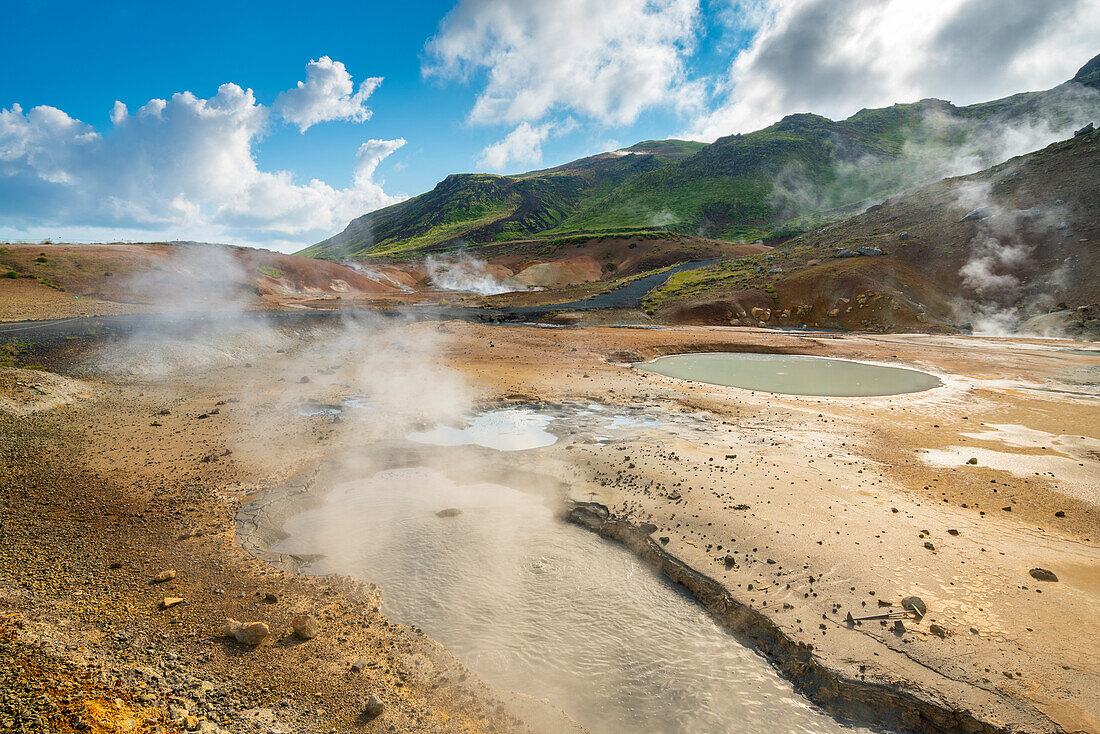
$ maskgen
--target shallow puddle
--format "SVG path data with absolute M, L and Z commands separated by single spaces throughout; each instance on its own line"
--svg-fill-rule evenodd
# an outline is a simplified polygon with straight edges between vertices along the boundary
M 624 549 L 555 519 L 540 497 L 496 484 L 459 485 L 432 469 L 396 469 L 335 488 L 324 507 L 298 515 L 284 525 L 289 536 L 272 550 L 300 554 L 326 554 L 306 572 L 349 574 L 378 583 L 383 590 L 385 614 L 398 621 L 418 625 L 492 685 L 547 699 L 594 732 L 838 732 L 851 730 L 809 704 L 761 658 L 719 627 L 693 600 Z M 440 518 L 436 512 L 453 507 L 462 513 Z
M 523 450 L 549 446 L 557 441 L 557 437 L 544 429 L 555 419 L 551 416 L 520 408 L 484 412 L 470 419 L 467 426 L 460 428 L 445 425 L 437 426 L 429 430 L 410 433 L 406 437 L 409 441 L 440 446 L 477 445 L 503 451 Z
M 941 381 L 933 375 L 913 369 L 867 364 L 847 360 L 794 355 L 737 353 L 693 353 L 666 356 L 647 363 L 636 364 L 637 369 L 666 376 L 757 391 L 796 395 L 832 397 L 857 397 L 894 395 L 922 391 L 941 386 Z

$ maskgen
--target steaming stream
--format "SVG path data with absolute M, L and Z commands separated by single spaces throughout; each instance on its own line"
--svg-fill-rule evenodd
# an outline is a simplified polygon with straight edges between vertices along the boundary
M 717 625 L 694 600 L 624 549 L 575 526 L 557 521 L 541 496 L 494 483 L 458 484 L 436 470 L 419 467 L 389 470 L 335 488 L 321 508 L 299 514 L 284 525 L 289 536 L 272 549 L 280 552 L 325 555 L 307 569 L 311 573 L 345 573 L 378 583 L 383 591 L 384 611 L 391 619 L 421 627 L 491 685 L 550 700 L 593 732 L 829 732 L 852 731 L 806 701 L 761 658 Z M 438 429 L 409 436 L 420 441 L 446 444 L 480 443 L 507 450 L 547 445 L 547 424 L 569 419 L 503 409 L 474 418 L 467 429 Z M 580 413 L 582 421 L 598 416 L 608 429 L 634 424 L 635 418 L 601 415 L 597 405 Z M 456 518 L 435 515 L 444 508 L 462 509 Z

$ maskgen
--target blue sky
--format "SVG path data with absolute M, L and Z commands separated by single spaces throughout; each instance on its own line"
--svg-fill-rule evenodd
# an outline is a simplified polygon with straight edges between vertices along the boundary
M 1001 0 L 944 0 L 936 6 L 891 0 L 467 0 L 304 4 L 287 2 L 93 3 L 50 0 L 4 0 L 0 39 L 0 239 L 207 239 L 294 250 L 341 229 L 352 216 L 427 190 L 448 173 L 475 170 L 511 172 L 543 167 L 650 138 L 687 137 L 704 140 L 761 127 L 790 112 L 815 111 L 837 119 L 864 107 L 935 96 L 966 103 L 1057 84 L 1100 49 L 1100 0 L 1055 0 L 1043 3 Z M 287 94 L 316 74 L 314 93 Z M 372 93 L 359 85 L 374 76 L 384 79 Z

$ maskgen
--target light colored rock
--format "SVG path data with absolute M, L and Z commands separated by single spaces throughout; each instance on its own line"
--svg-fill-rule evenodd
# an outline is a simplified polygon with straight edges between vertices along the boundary
M 751 310 L 752 317 L 761 321 L 766 321 L 770 319 L 771 315 L 771 310 L 766 308 L 754 307 Z
M 313 639 L 318 633 L 320 629 L 319 623 L 312 615 L 306 614 L 302 614 L 293 618 L 291 622 L 291 626 L 295 635 L 303 640 Z
M 157 574 L 152 580 L 156 583 L 161 583 L 175 579 L 177 574 L 176 570 L 166 570 Z
M 239 643 L 255 646 L 261 644 L 270 634 L 270 628 L 266 623 L 260 622 L 243 623 L 230 618 L 225 621 L 220 630 L 220 635 L 232 637 Z
M 175 597 L 166 597 L 162 600 L 161 605 L 162 609 L 168 609 L 173 607 L 183 602 L 184 600 L 183 598 Z

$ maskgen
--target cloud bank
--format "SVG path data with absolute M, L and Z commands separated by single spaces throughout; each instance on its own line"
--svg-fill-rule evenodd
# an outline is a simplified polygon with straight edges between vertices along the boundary
M 693 53 L 700 22 L 699 0 L 574 0 L 558 3 L 533 3 L 526 0 L 462 0 L 442 21 L 438 34 L 428 42 L 424 75 L 440 79 L 483 79 L 468 120 L 478 125 L 517 124 L 508 137 L 482 151 L 481 161 L 500 169 L 508 160 L 528 162 L 541 159 L 541 150 L 530 142 L 546 117 L 577 116 L 607 126 L 632 124 L 645 109 L 675 104 L 693 110 L 702 102 L 702 87 L 689 81 L 685 61 Z
M 324 58 L 307 66 L 307 81 L 278 97 L 276 114 L 257 101 L 252 91 L 229 82 L 207 100 L 185 91 L 164 99 L 151 99 L 133 114 L 119 101 L 111 109 L 111 128 L 101 132 L 55 107 L 39 106 L 26 111 L 18 104 L 0 111 L 0 216 L 10 236 L 33 238 L 41 233 L 77 239 L 186 239 L 253 244 L 291 250 L 325 237 L 361 213 L 402 200 L 385 192 L 373 176 L 381 160 L 406 143 L 403 139 L 366 141 L 357 152 L 352 185 L 337 189 L 316 178 L 299 184 L 288 171 L 265 171 L 256 163 L 254 146 L 277 116 L 302 128 L 330 119 L 367 119 L 362 100 L 378 85 L 375 79 L 366 80 L 355 95 L 346 94 L 352 82 L 342 64 Z
M 683 135 L 708 142 L 724 135 L 760 129 L 793 112 L 813 112 L 835 119 L 844 119 L 864 107 L 879 107 L 930 97 L 944 98 L 959 104 L 990 100 L 1024 90 L 1046 89 L 1066 80 L 1082 64 L 1098 52 L 1096 41 L 1100 36 L 1100 0 L 938 0 L 934 4 L 900 0 L 735 0 L 729 19 L 753 38 L 734 58 L 725 75 L 715 81 L 710 110 L 695 117 Z

